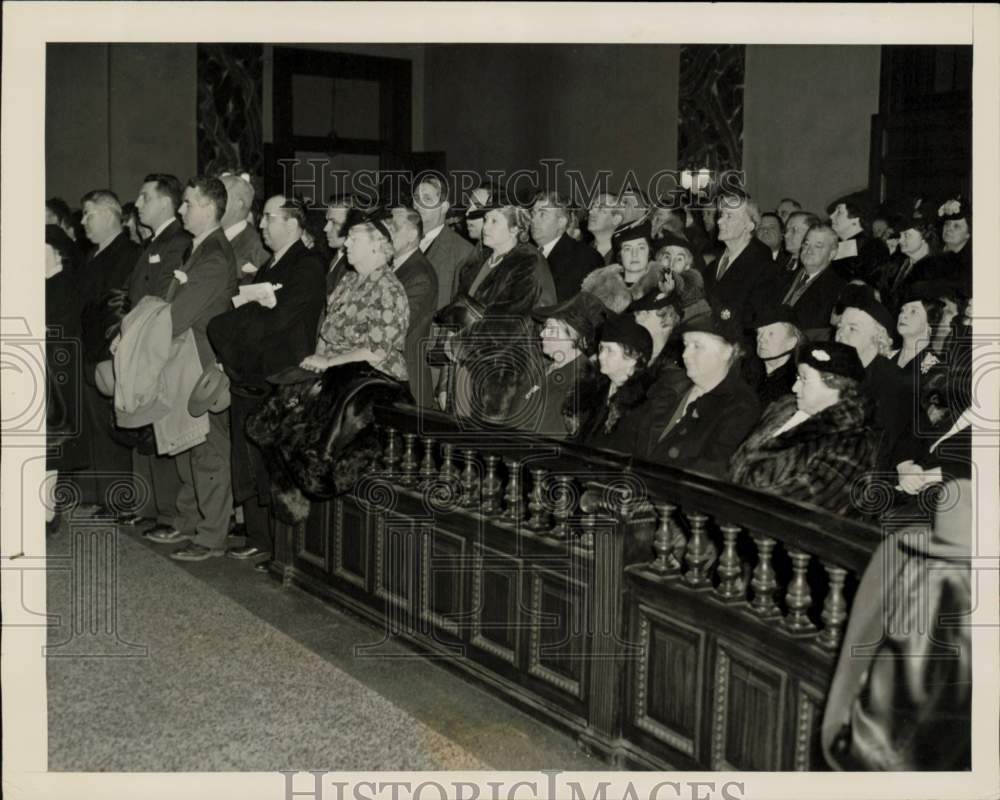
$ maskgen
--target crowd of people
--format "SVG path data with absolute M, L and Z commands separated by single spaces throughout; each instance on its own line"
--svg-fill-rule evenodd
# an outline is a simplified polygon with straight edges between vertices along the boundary
M 652 200 L 635 191 L 600 195 L 580 209 L 548 190 L 521 204 L 486 185 L 455 199 L 440 176 L 420 176 L 408 200 L 365 209 L 348 195 L 317 208 L 281 194 L 259 198 L 249 175 L 195 176 L 183 184 L 173 175 L 151 173 L 128 204 L 106 188 L 86 193 L 77 215 L 57 197 L 46 203 L 46 303 L 50 338 L 80 341 L 76 363 L 50 358 L 49 430 L 55 444 L 48 467 L 76 483 L 81 499 L 121 524 L 151 523 L 144 533 L 151 541 L 178 546 L 171 557 L 196 561 L 223 555 L 256 561 L 270 552 L 276 487 L 297 458 L 329 462 L 340 488 L 359 454 L 342 446 L 371 420 L 364 393 L 374 384 L 421 408 L 452 414 L 466 425 L 529 431 L 727 480 L 853 517 L 913 513 L 936 484 L 970 477 L 971 208 L 964 197 L 911 203 L 902 211 L 873 210 L 861 193 L 836 199 L 824 210 L 806 210 L 790 197 L 766 212 L 745 192 L 693 197 L 685 204 Z M 112 483 L 136 475 L 134 506 L 107 508 Z M 284 435 L 296 454 L 275 449 Z

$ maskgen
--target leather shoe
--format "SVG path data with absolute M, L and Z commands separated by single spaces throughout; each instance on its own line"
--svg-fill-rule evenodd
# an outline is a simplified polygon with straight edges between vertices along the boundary
M 191 540 L 192 534 L 179 531 L 170 526 L 162 524 L 157 524 L 145 531 L 143 535 L 148 540 L 156 543 L 175 544 L 181 542 Z
M 115 519 L 116 524 L 122 526 L 135 527 L 149 519 L 135 514 L 128 513 L 119 515 Z
M 270 565 L 273 563 L 271 559 L 267 559 L 255 563 L 253 569 L 257 572 L 267 574 L 270 572 Z
M 180 561 L 186 561 L 193 562 L 206 560 L 210 558 L 222 556 L 225 550 L 208 548 L 190 541 L 186 546 L 170 554 L 170 558 Z
M 240 560 L 248 559 L 263 553 L 261 549 L 253 545 L 238 547 L 230 547 L 226 552 L 226 557 L 233 559 Z

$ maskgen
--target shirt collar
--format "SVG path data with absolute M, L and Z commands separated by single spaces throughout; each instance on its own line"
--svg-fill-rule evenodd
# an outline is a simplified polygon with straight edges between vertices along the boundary
M 125 229 L 111 236 L 98 245 L 96 249 L 95 254 L 96 255 L 104 251 Z
M 395 256 L 393 261 L 394 265 L 394 271 L 398 269 L 419 247 L 415 246 L 410 249 L 402 253 Z
M 192 253 L 214 232 L 219 229 L 217 226 L 206 231 L 193 239 L 191 249 Z
M 224 233 L 228 241 L 232 241 L 247 228 L 247 222 L 245 219 L 239 221 L 225 229 Z
M 425 252 L 433 242 L 440 234 L 444 230 L 444 225 L 443 223 L 425 233 L 419 244 L 420 249 Z
M 295 239 L 288 244 L 284 247 L 277 251 L 273 254 L 273 258 L 271 266 L 275 266 L 278 262 L 289 249 L 299 240 Z
M 156 229 L 154 233 L 153 239 L 155 239 L 161 235 L 175 220 L 175 217 L 170 217 L 162 223 Z
M 545 245 L 541 246 L 541 251 L 544 257 L 548 258 L 554 248 L 561 238 L 562 234 L 561 234 Z

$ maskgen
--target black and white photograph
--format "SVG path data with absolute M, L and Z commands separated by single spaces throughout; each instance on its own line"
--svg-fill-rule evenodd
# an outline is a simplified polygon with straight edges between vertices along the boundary
M 2 364 L 3 794 L 8 797 L 538 800 L 996 797 L 1000 785 L 998 668 L 1000 381 L 1000 9 L 990 4 L 309 3 L 12 2 L 3 7 Z

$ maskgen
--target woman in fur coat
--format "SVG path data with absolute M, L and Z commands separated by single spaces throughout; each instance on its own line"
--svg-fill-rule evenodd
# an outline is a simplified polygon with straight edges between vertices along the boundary
M 597 365 L 589 362 L 579 379 L 577 386 L 568 394 L 563 410 L 571 440 L 593 447 L 633 454 L 638 450 L 638 438 L 642 429 L 637 411 L 646 399 L 650 377 L 648 366 L 653 346 L 649 332 L 635 321 L 631 315 L 625 314 L 607 320 L 600 333 Z
M 797 352 L 798 378 L 793 387 L 793 395 L 769 405 L 758 425 L 730 459 L 732 481 L 801 502 L 810 503 L 840 514 L 859 516 L 852 491 L 861 478 L 875 468 L 878 438 L 873 426 L 873 404 L 863 390 L 864 370 L 854 348 L 840 343 L 805 343 Z

